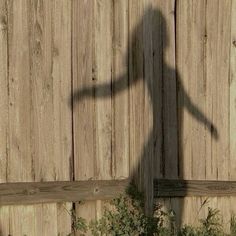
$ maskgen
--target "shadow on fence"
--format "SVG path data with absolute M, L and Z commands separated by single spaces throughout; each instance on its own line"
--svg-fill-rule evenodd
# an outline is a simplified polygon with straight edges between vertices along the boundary
M 165 171 L 164 164 L 166 155 L 171 155 L 173 164 L 178 163 L 176 178 L 183 178 L 182 172 L 184 164 L 182 150 L 182 142 L 181 131 L 183 119 L 182 118 L 184 108 L 199 122 L 203 124 L 212 135 L 214 139 L 218 140 L 218 133 L 216 128 L 212 122 L 203 114 L 193 102 L 181 83 L 181 79 L 176 69 L 169 66 L 164 59 L 165 52 L 169 45 L 169 38 L 167 34 L 166 21 L 160 10 L 148 8 L 145 12 L 142 18 L 132 34 L 129 46 L 131 47 L 128 51 L 126 57 L 129 57 L 130 61 L 129 65 L 133 71 L 132 76 L 129 75 L 129 81 L 127 84 L 123 82 L 127 78 L 127 74 L 122 75 L 113 82 L 103 84 L 92 87 L 84 87 L 73 93 L 73 104 L 79 102 L 84 99 L 94 96 L 93 90 L 99 91 L 96 94 L 96 99 L 109 97 L 111 94 L 111 88 L 114 87 L 116 88 L 114 95 L 118 94 L 124 90 L 129 89 L 141 79 L 148 89 L 153 113 L 153 130 L 151 131 L 142 151 L 140 161 L 137 168 L 130 173 L 130 176 L 143 186 L 146 196 L 149 200 L 146 206 L 147 212 L 152 212 L 153 192 L 145 186 L 152 185 L 154 176 L 157 176 L 153 169 L 155 158 L 162 158 L 156 163 L 162 163 L 161 172 L 160 176 L 164 178 L 169 175 Z M 152 43 L 152 49 L 153 51 L 151 60 L 153 61 L 153 78 L 150 80 L 145 77 L 144 69 L 140 63 L 144 60 L 143 55 L 143 51 L 138 51 L 143 49 L 143 43 Z M 152 33 L 155 38 L 150 42 L 143 42 L 144 32 L 144 22 L 150 19 L 150 15 L 152 20 Z M 179 207 L 181 215 L 183 201 Z M 170 86 L 162 86 L 167 81 Z M 166 153 L 167 145 L 171 150 Z M 157 155 L 154 150 L 162 153 Z M 167 118 L 167 120 L 163 118 L 163 113 Z

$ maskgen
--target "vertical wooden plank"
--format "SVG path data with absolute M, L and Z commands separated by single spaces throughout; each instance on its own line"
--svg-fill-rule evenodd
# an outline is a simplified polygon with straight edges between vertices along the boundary
M 163 72 L 162 77 L 162 82 L 161 89 L 160 93 L 162 93 L 162 126 L 163 134 L 162 153 L 163 157 L 162 158 L 163 162 L 162 166 L 162 170 L 165 178 L 178 178 L 178 142 L 177 105 L 178 103 L 177 98 L 176 75 L 177 74 L 176 67 L 176 53 L 175 46 L 176 42 L 175 31 L 176 33 L 175 26 L 176 2 L 171 0 L 167 1 L 155 1 L 159 3 L 161 31 L 162 32 L 159 36 L 161 41 L 162 59 L 162 68 Z M 172 208 L 175 212 L 178 220 L 177 224 L 180 224 L 181 219 L 182 200 L 173 198 L 169 200 Z M 154 76 L 154 80 L 158 79 Z M 154 94 L 158 94 L 155 91 Z
M 9 211 L 9 207 L 7 206 L 3 207 L 1 207 L 0 210 L 0 234 L 1 236 L 8 235 L 9 235 L 9 214 L 10 216 Z
M 235 25 L 236 19 L 236 1 L 232 0 L 231 13 L 231 36 L 230 43 L 231 41 L 230 50 L 230 101 L 230 179 L 235 181 L 236 177 L 236 121 L 236 70 L 236 23 Z
M 94 8 L 95 0 L 85 1 L 72 1 L 73 19 L 72 37 L 73 73 L 73 93 L 75 93 L 86 87 L 93 87 L 95 84 L 95 75 L 96 69 L 93 63 L 94 52 L 93 48 L 94 42 Z M 76 180 L 80 180 L 95 179 L 96 153 L 96 139 L 95 141 L 96 134 L 94 116 L 94 100 L 90 99 L 84 99 L 80 93 L 77 97 L 73 96 L 73 125 L 74 129 L 73 133 L 74 137 L 74 174 Z M 76 204 L 76 215 L 83 217 L 88 221 L 95 218 L 96 208 L 96 204 L 93 200 L 89 202 L 86 202 L 80 205 Z M 94 91 L 92 88 L 89 95 L 94 98 Z
M 105 0 L 96 0 L 94 7 L 95 20 L 94 37 L 94 65 L 96 72 L 95 76 L 97 85 L 94 92 L 95 94 L 95 115 L 94 117 L 96 121 L 95 128 L 96 126 L 96 170 L 95 175 L 97 179 L 112 179 L 112 157 L 113 159 L 112 150 L 112 99 L 111 97 L 112 93 L 110 85 L 112 81 L 112 48 L 113 26 L 113 1 Z M 96 217 L 99 218 L 101 217 L 103 208 L 103 202 L 99 200 L 96 203 Z
M 231 11 L 231 36 L 230 43 L 231 41 L 230 50 L 230 128 L 229 133 L 230 131 L 230 180 L 235 180 L 236 178 L 236 121 L 236 69 L 236 23 L 235 25 L 236 19 L 236 1 L 232 0 Z M 231 197 L 230 200 L 230 204 L 231 214 L 236 214 L 236 207 L 235 203 L 236 199 L 235 197 Z
M 113 61 L 112 78 L 112 82 L 114 85 L 112 89 L 112 104 L 113 108 L 112 119 L 112 129 L 113 135 L 112 140 L 113 170 L 112 176 L 119 179 L 122 178 L 127 178 L 129 175 L 129 123 L 128 108 L 129 104 L 128 99 L 128 1 L 118 0 L 114 2 L 114 12 L 113 19 L 114 23 L 113 34 L 114 32 L 112 46 L 113 44 Z
M 137 176 L 139 171 L 137 168 L 139 168 L 138 163 L 140 163 L 140 153 L 142 153 L 142 148 L 144 144 L 144 139 L 142 135 L 142 129 L 143 111 L 142 113 L 143 105 L 143 101 L 142 96 L 138 96 L 138 93 L 143 95 L 142 79 L 143 81 L 142 70 L 143 65 L 142 46 L 142 21 L 141 23 L 142 15 L 142 1 L 137 2 L 135 1 L 129 1 L 129 43 L 130 41 L 129 50 L 129 73 L 130 87 L 129 99 L 130 131 L 130 167 L 131 175 L 135 176 L 137 183 L 141 184 Z
M 210 0 L 207 4 L 207 16 L 209 16 L 206 23 L 207 30 L 206 39 L 206 64 L 207 84 L 206 88 L 207 90 L 206 94 L 207 96 L 206 100 L 207 112 L 210 117 L 215 120 L 217 119 L 215 103 L 215 99 L 217 99 L 216 95 L 216 91 L 217 85 L 216 87 L 217 80 L 216 80 L 218 72 L 216 68 L 217 68 L 216 52 L 217 48 L 217 43 L 218 39 L 216 39 L 217 35 L 218 27 L 217 28 L 218 20 L 218 15 L 219 11 L 218 6 L 218 1 L 216 1 L 217 5 Z M 206 144 L 208 148 L 206 150 L 206 154 L 208 158 L 206 160 L 206 175 L 207 179 L 218 179 L 217 168 L 217 160 L 218 156 L 216 148 L 218 144 L 217 145 L 217 140 L 213 139 L 210 133 L 206 133 Z
M 70 180 L 70 175 L 69 173 L 71 153 L 71 112 L 68 106 L 68 97 L 70 96 L 71 88 L 71 24 L 70 12 L 71 8 L 69 0 L 63 4 L 61 1 L 49 1 L 32 2 L 31 9 L 31 33 L 30 37 L 31 49 L 31 53 L 32 97 L 32 110 L 33 116 L 32 121 L 33 125 L 32 132 L 32 152 L 35 159 L 35 179 L 39 181 L 47 180 Z
M 154 69 L 153 82 L 154 86 L 153 87 L 153 97 L 154 131 L 154 176 L 157 178 L 164 175 L 167 178 L 178 178 L 178 160 L 177 121 L 176 80 L 175 57 L 175 1 L 161 1 L 153 0 L 153 8 L 153 58 L 154 60 L 153 65 Z M 179 216 L 180 202 L 176 199 L 171 199 L 171 204 L 175 209 L 177 216 Z
M 145 81 L 145 67 L 146 63 L 144 31 L 144 24 L 146 25 L 150 15 L 148 17 L 148 12 L 151 14 L 149 10 L 146 13 L 144 7 L 146 2 L 142 1 L 129 1 L 129 32 L 130 36 L 129 55 L 129 80 L 130 86 L 129 101 L 130 111 L 129 109 L 130 117 L 130 165 L 131 177 L 134 178 L 136 183 L 141 190 L 144 191 L 147 197 L 147 193 L 145 190 L 147 186 L 145 180 L 144 173 L 145 175 L 145 165 L 148 166 L 148 153 L 152 147 L 152 131 L 150 126 L 151 124 L 145 124 L 145 115 L 147 115 L 147 119 L 149 119 L 149 113 L 145 114 L 145 108 L 149 110 L 147 106 L 148 96 L 152 99 L 152 94 L 150 94 L 151 84 L 148 84 L 150 77 Z
M 191 171 L 192 167 L 191 156 L 191 149 L 190 151 L 191 142 L 189 128 L 190 130 L 190 118 L 188 115 L 187 110 L 183 109 L 186 98 L 185 99 L 183 88 L 187 94 L 189 89 L 188 78 L 191 78 L 190 74 L 188 69 L 190 65 L 190 60 L 188 52 L 190 45 L 190 34 L 189 36 L 191 17 L 189 16 L 190 12 L 189 1 L 177 1 L 176 10 L 176 59 L 178 95 L 178 135 L 179 143 L 178 141 L 179 157 L 179 177 L 185 179 L 191 179 Z M 188 218 L 189 204 L 190 198 L 184 198 L 181 203 L 178 216 L 180 220 L 179 224 L 183 225 L 187 222 Z M 181 84 L 181 89 L 179 89 L 179 84 Z
M 185 22 L 189 22 L 181 35 L 177 33 L 177 41 L 180 51 L 177 47 L 177 63 L 180 75 L 183 79 L 183 86 L 187 85 L 187 89 L 190 100 L 183 98 L 187 95 L 179 89 L 179 111 L 180 127 L 180 135 L 182 146 L 180 152 L 182 161 L 183 177 L 198 179 L 204 179 L 206 177 L 210 179 L 228 179 L 229 156 L 228 139 L 228 109 L 226 104 L 228 104 L 228 82 L 222 78 L 228 78 L 229 38 L 229 17 L 222 17 L 228 12 L 230 12 L 230 1 L 225 2 L 221 1 L 215 2 L 207 0 L 207 4 L 202 1 L 180 1 L 177 7 L 183 10 L 182 14 L 177 14 L 177 26 L 181 21 L 183 27 Z M 184 104 L 188 111 L 196 118 L 197 122 L 180 108 Z M 220 209 L 229 204 L 226 198 L 225 202 L 220 200 L 217 205 Z M 191 155 L 192 168 L 186 164 Z M 188 138 L 189 130 L 192 130 L 192 136 Z M 218 140 L 217 132 L 216 128 L 221 138 Z M 206 26 L 201 22 L 206 19 Z M 185 147 L 185 142 L 191 141 Z M 181 49 L 182 41 L 185 46 Z M 192 170 L 189 174 L 187 168 Z M 188 120 L 190 121 L 185 120 L 185 115 Z M 187 18 L 191 19 L 185 21 Z
M 31 56 L 32 64 L 32 91 L 33 121 L 33 139 L 32 152 L 35 157 L 35 178 L 37 181 L 60 180 L 70 180 L 70 161 L 72 153 L 71 124 L 71 112 L 68 106 L 68 98 L 71 92 L 71 6 L 69 1 L 63 3 L 55 0 L 50 2 L 46 1 L 32 2 L 31 9 L 33 9 L 32 14 L 31 42 L 32 52 Z M 43 219 L 42 235 L 47 235 L 49 231 L 51 235 L 56 235 L 64 232 L 69 233 L 71 229 L 70 220 L 70 215 L 57 214 L 57 204 L 47 204 L 42 206 L 42 216 L 48 216 L 48 219 Z M 57 228 L 57 220 L 64 221 L 64 225 Z
M 73 90 L 74 94 L 86 87 L 92 88 L 95 83 L 95 76 L 94 78 L 95 69 L 93 66 L 93 57 L 94 21 L 94 0 L 85 1 L 73 1 L 72 9 L 73 9 L 73 49 Z M 86 180 L 94 177 L 95 163 L 95 137 L 94 121 L 93 117 L 94 113 L 94 100 L 83 99 L 83 94 L 79 93 L 78 95 L 73 97 L 73 107 L 74 145 L 75 179 Z M 89 95 L 93 98 L 93 89 L 91 89 Z M 86 168 L 82 167 L 86 166 Z
M 8 36 L 9 44 L 9 157 L 7 175 L 7 181 L 17 182 L 22 181 L 29 181 L 34 179 L 33 174 L 33 165 L 30 151 L 31 147 L 31 120 L 32 116 L 31 109 L 31 100 L 30 93 L 31 95 L 30 78 L 30 56 L 29 33 L 29 19 L 28 15 L 29 11 L 29 2 L 25 1 L 8 1 L 8 26 L 9 38 Z M 10 215 L 9 234 L 16 235 L 24 235 L 25 232 L 29 235 L 34 235 L 34 225 L 32 220 L 34 217 L 33 206 L 27 206 L 23 208 L 22 206 L 17 206 L 13 207 L 10 207 Z M 27 228 L 23 219 L 26 219 L 26 223 L 31 225 L 31 229 Z
M 213 138 L 215 136 L 207 137 L 208 155 L 211 162 L 207 165 L 210 167 L 206 169 L 212 172 L 208 173 L 208 178 L 216 178 L 222 180 L 227 180 L 229 175 L 228 171 L 229 163 L 229 121 L 229 116 L 228 118 L 229 108 L 227 105 L 229 101 L 229 87 L 228 83 L 229 59 L 229 48 L 230 26 L 230 13 L 225 18 L 224 16 L 226 12 L 230 12 L 231 1 L 216 1 L 218 2 L 209 1 L 207 4 L 207 48 L 206 53 L 207 67 L 207 110 L 213 122 L 218 130 L 219 136 L 219 140 Z
M 199 110 L 195 112 L 191 110 L 191 106 L 188 101 L 184 105 L 186 110 L 187 109 L 191 116 L 191 126 L 189 131 L 191 134 L 191 156 L 187 157 L 192 159 L 192 179 L 205 179 L 205 152 L 206 148 L 205 143 L 205 121 L 201 119 L 201 115 L 205 116 L 205 82 L 204 53 L 205 47 L 204 43 L 205 25 L 205 10 L 206 0 L 201 0 L 199 1 L 193 1 L 191 7 L 191 11 L 192 15 L 191 21 L 190 44 L 189 53 L 191 64 L 188 69 L 190 72 L 190 77 L 184 79 L 185 81 L 188 80 L 189 86 L 189 91 L 186 95 Z M 185 168 L 189 168 L 186 165 Z
M 216 2 L 210 1 L 207 2 L 207 17 L 206 40 L 206 52 L 207 98 L 207 109 L 208 115 L 215 125 L 219 134 L 219 138 L 217 139 L 212 135 L 207 134 L 207 163 L 206 167 L 208 179 L 228 180 L 230 175 L 229 164 L 230 159 L 229 140 L 230 133 L 229 132 L 230 111 L 229 106 L 230 97 L 229 76 L 230 43 L 231 1 L 217 1 Z M 230 200 L 229 198 L 218 198 L 217 203 L 217 207 L 224 215 L 224 221 L 227 222 L 230 220 L 230 212 L 229 208 Z M 229 231 L 229 224 L 224 224 L 225 230 Z
M 163 15 L 162 28 L 162 36 L 163 58 L 163 109 L 163 138 L 164 136 L 163 145 L 163 151 L 165 166 L 164 170 L 166 178 L 178 178 L 178 153 L 177 126 L 177 104 L 176 97 L 177 99 L 176 88 L 176 81 L 175 58 L 175 1 L 169 0 L 162 3 L 162 7 L 161 11 Z
M 9 16 L 9 57 L 9 123 L 10 121 L 9 130 L 9 155 L 8 176 L 8 180 L 13 182 L 22 181 L 28 181 L 33 179 L 32 166 L 32 162 L 30 153 L 31 141 L 30 127 L 31 121 L 31 106 L 30 104 L 31 100 L 30 96 L 31 92 L 30 83 L 30 63 L 29 50 L 30 52 L 29 43 L 29 28 L 28 17 L 24 17 L 28 15 L 29 6 L 26 1 L 16 1 L 18 2 L 9 1 L 9 10 L 8 8 Z
M 129 32 L 130 36 L 129 55 L 129 75 L 130 93 L 129 97 L 130 105 L 130 164 L 131 175 L 135 180 L 136 184 L 144 191 L 145 197 L 145 211 L 150 214 L 152 210 L 152 204 L 153 200 L 151 195 L 153 190 L 152 186 L 153 172 L 153 64 L 152 31 L 152 18 L 153 14 L 152 9 L 152 1 L 129 1 Z
M 205 165 L 206 153 L 205 132 L 206 134 L 205 125 L 207 124 L 209 129 L 209 120 L 205 113 L 205 100 L 206 96 L 205 73 L 205 37 L 205 11 L 206 1 L 183 1 L 177 1 L 176 23 L 177 43 L 176 53 L 178 76 L 178 96 L 179 146 L 179 174 L 181 178 L 188 179 L 205 179 Z M 182 223 L 194 223 L 196 216 L 197 210 L 200 206 L 200 199 L 196 198 L 185 198 L 182 204 Z M 195 205 L 195 211 L 192 210 Z M 181 218 L 181 212 L 179 216 Z
M 2 111 L 0 115 L 0 134 L 1 132 L 0 143 L 1 147 L 0 152 L 0 182 L 6 182 L 6 177 L 7 157 L 8 149 L 7 151 L 8 129 L 8 44 L 7 42 L 8 38 L 7 5 L 6 1 L 1 1 L 0 6 L 0 91 L 1 95 L 0 106 L 1 111 Z
M 96 174 L 97 178 L 102 179 L 111 179 L 111 162 L 112 158 L 111 147 L 111 120 L 112 122 L 111 115 L 111 87 L 107 86 L 103 89 L 100 89 L 102 86 L 111 83 L 112 57 L 112 13 L 112 1 L 102 0 L 97 0 L 95 3 L 95 31 L 94 35 L 95 39 L 94 48 L 94 60 L 96 71 L 96 84 L 101 86 L 97 90 L 95 86 L 95 94 L 96 136 Z M 106 93 L 106 99 L 101 99 L 104 95 Z
M 1 96 L 0 103 L 0 111 L 1 109 L 0 118 L 0 135 L 1 133 L 0 140 L 0 182 L 2 183 L 6 182 L 7 176 L 8 149 L 8 32 L 7 1 L 1 1 L 0 4 L 0 92 Z M 9 207 L 5 206 L 6 207 L 0 207 L 0 235 L 9 235 Z
M 159 178 L 163 177 L 164 171 L 163 172 L 164 167 L 163 149 L 163 108 L 162 104 L 163 80 L 162 82 L 163 74 L 163 70 L 162 66 L 163 62 L 162 34 L 162 25 L 163 17 L 160 11 L 162 6 L 162 1 L 153 0 L 152 28 L 153 60 L 153 146 L 154 144 L 153 151 L 153 178 Z
M 176 38 L 177 42 L 176 47 L 176 65 L 178 72 L 178 87 L 181 82 L 181 90 L 178 88 L 178 118 L 179 124 L 178 122 L 179 132 L 179 168 L 180 174 L 179 172 L 180 178 L 191 179 L 191 175 L 192 163 L 190 158 L 191 154 L 190 148 L 191 146 L 190 132 L 188 131 L 190 124 L 190 119 L 188 115 L 186 110 L 183 109 L 186 97 L 185 99 L 183 88 L 187 94 L 189 90 L 188 82 L 188 78 L 191 78 L 190 74 L 188 69 L 190 65 L 190 60 L 188 51 L 190 46 L 190 37 L 189 33 L 190 29 L 190 24 L 187 22 L 191 22 L 190 10 L 189 1 L 177 1 L 176 24 Z
M 145 87 L 144 92 L 144 117 L 143 132 L 145 139 L 145 145 L 143 155 L 144 160 L 141 161 L 143 171 L 142 175 L 144 187 L 144 191 L 146 195 L 145 200 L 145 209 L 148 214 L 152 215 L 153 209 L 153 150 L 154 152 L 153 143 L 153 99 L 155 92 L 153 89 L 153 43 L 152 39 L 153 39 L 152 35 L 153 31 L 152 26 L 153 15 L 152 0 L 145 0 L 143 6 L 144 10 L 143 23 L 143 37 L 144 51 L 143 56 L 144 62 L 143 66 Z
M 97 1 L 86 1 L 78 2 L 74 1 L 73 22 L 73 48 L 75 48 L 73 58 L 73 62 L 74 112 L 75 168 L 75 178 L 80 180 L 85 179 L 112 179 L 112 102 L 111 97 L 112 93 L 111 89 L 112 75 L 112 57 L 113 7 L 113 1 L 101 0 Z M 89 220 L 101 216 L 103 205 L 101 201 L 95 202 L 88 202 L 77 207 L 77 215 L 85 217 Z M 90 102 L 89 97 L 95 98 Z M 79 17 L 77 21 L 76 15 Z M 80 41 L 80 45 L 76 44 Z M 81 135 L 84 137 L 82 140 Z
M 71 27 L 70 15 L 71 7 L 69 1 L 64 3 L 56 1 L 9 1 L 9 22 L 10 26 L 9 35 L 9 53 L 10 57 L 9 62 L 9 82 L 10 106 L 9 110 L 10 130 L 10 150 L 8 170 L 9 181 L 28 181 L 69 180 L 70 176 L 69 171 L 72 145 L 71 138 L 71 112 L 67 102 L 71 91 Z M 34 206 L 23 206 L 11 207 L 11 224 L 10 232 L 14 235 L 49 235 L 56 235 L 62 231 L 69 233 L 71 229 L 70 219 L 70 215 L 57 215 L 57 204 L 46 204 L 41 206 L 41 210 Z M 57 220 L 62 221 L 62 217 L 64 222 L 64 226 L 57 226 Z M 47 215 L 49 219 L 36 220 Z M 19 219 L 28 219 L 26 223 L 20 221 Z
M 53 42 L 52 49 L 53 53 L 52 64 L 52 76 L 54 80 L 53 89 L 54 133 L 54 153 L 53 157 L 54 161 L 53 163 L 56 173 L 55 180 L 72 180 L 73 170 L 71 167 L 73 165 L 72 152 L 72 113 L 71 108 L 68 104 L 68 99 L 71 95 L 71 89 L 72 77 L 71 69 L 72 65 L 71 54 L 71 38 L 72 32 L 71 19 L 72 5 L 71 1 L 65 1 L 55 0 L 53 6 Z M 53 216 L 57 215 L 57 225 L 54 227 L 57 228 L 57 234 L 62 236 L 67 235 L 71 232 L 71 218 L 69 213 L 73 204 L 69 203 L 55 204 Z M 53 227 L 50 224 L 49 227 Z
M 62 236 L 67 235 L 70 233 L 71 233 L 71 229 L 72 221 L 71 217 L 72 207 L 72 203 L 68 202 L 64 202 L 64 203 L 57 204 L 57 208 L 56 212 L 57 216 L 57 225 L 54 227 L 57 227 L 58 235 L 58 236 Z

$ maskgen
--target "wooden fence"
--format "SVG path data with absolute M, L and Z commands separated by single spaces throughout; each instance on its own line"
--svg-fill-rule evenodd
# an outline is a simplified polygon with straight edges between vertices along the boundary
M 229 221 L 232 212 L 236 212 L 235 182 L 224 182 L 236 179 L 236 0 L 17 0 L 0 0 L 0 183 L 0 203 L 17 204 L 18 198 L 19 206 L 0 206 L 0 235 L 27 236 L 38 235 L 63 236 L 71 232 L 71 222 L 70 209 L 74 207 L 77 215 L 89 219 L 100 217 L 103 211 L 104 195 L 114 191 L 118 194 L 124 190 L 117 183 L 127 184 L 126 178 L 133 178 L 146 194 L 146 211 L 151 211 L 154 196 L 164 197 L 155 200 L 162 202 L 165 207 L 174 209 L 177 215 L 178 223 L 195 223 L 197 218 L 204 217 L 207 209 L 198 210 L 209 195 L 209 206 L 216 207 L 222 211 L 225 223 Z M 90 200 L 80 204 L 69 202 L 84 199 Z M 23 205 L 19 204 L 37 202 L 39 204 Z M 85 194 L 81 199 L 80 190 Z M 97 187 L 102 183 L 102 191 Z M 157 182 L 152 179 L 165 179 Z M 54 202 L 50 201 L 55 193 Z M 33 201 L 34 196 L 39 198 Z M 176 191 L 182 194 L 176 195 Z

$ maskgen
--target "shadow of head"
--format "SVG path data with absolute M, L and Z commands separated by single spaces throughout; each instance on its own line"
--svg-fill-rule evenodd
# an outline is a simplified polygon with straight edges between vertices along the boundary
M 133 33 L 132 31 L 131 38 L 132 52 L 142 53 L 144 44 L 145 44 L 144 40 L 148 36 L 149 32 L 152 37 L 152 39 L 156 39 L 153 42 L 153 40 L 147 43 L 151 43 L 160 46 L 161 49 L 164 50 L 169 46 L 169 38 L 167 32 L 167 26 L 165 18 L 161 11 L 158 9 L 150 6 L 148 7 L 147 7 L 143 14 L 143 15 L 134 28 Z

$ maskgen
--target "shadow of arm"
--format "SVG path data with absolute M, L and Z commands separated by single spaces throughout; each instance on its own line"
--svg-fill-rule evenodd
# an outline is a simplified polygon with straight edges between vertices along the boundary
M 99 85 L 87 87 L 85 87 L 73 93 L 73 100 L 74 102 L 78 102 L 86 98 L 93 98 L 94 96 L 94 94 L 96 94 L 96 98 L 105 98 L 111 96 L 111 93 L 116 94 L 120 93 L 121 92 L 129 87 L 127 79 L 127 75 L 125 74 L 126 75 L 121 75 L 116 81 Z
M 209 120 L 197 106 L 193 103 L 188 95 L 182 87 L 184 98 L 184 105 L 190 114 L 198 121 L 206 125 L 207 128 L 214 138 L 215 139 L 217 140 L 219 137 L 217 129 L 213 123 Z

